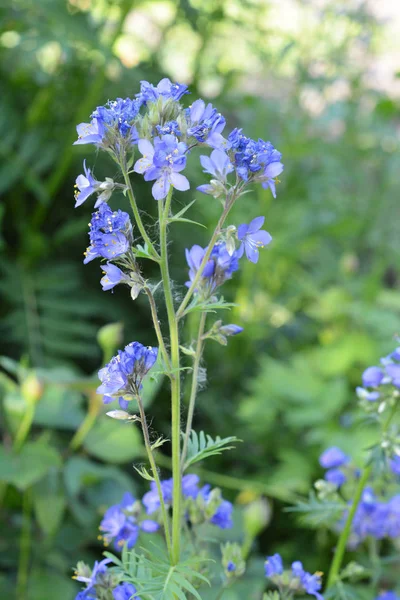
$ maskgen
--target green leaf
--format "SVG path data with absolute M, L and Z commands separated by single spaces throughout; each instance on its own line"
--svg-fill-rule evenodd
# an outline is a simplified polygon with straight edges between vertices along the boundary
M 187 205 L 180 211 L 174 215 L 173 215 L 172 219 L 178 219 L 182 217 L 196 201 L 196 199 L 192 201 Z
M 222 439 L 218 436 L 214 439 L 209 435 L 205 434 L 202 430 L 198 435 L 193 429 L 189 435 L 187 456 L 184 467 L 185 470 L 191 465 L 211 456 L 220 454 L 224 451 L 234 448 L 231 444 L 235 442 L 240 442 L 241 440 L 234 436 L 227 437 Z
M 216 312 L 216 310 L 224 309 L 225 310 L 229 309 L 229 310 L 233 307 L 237 306 L 237 303 L 225 302 L 222 297 L 219 301 L 215 302 L 201 302 L 197 303 L 196 301 L 188 306 L 183 313 L 185 315 L 191 312 Z
M 53 448 L 40 441 L 26 443 L 18 454 L 13 451 L 6 451 L 5 448 L 0 448 L 0 480 L 14 485 L 21 490 L 25 490 L 35 483 L 39 481 L 53 468 L 59 468 L 62 463 L 59 453 Z
M 168 219 L 169 224 L 170 223 L 177 222 L 182 222 L 187 223 L 194 224 L 201 227 L 206 228 L 207 228 L 205 225 L 195 221 L 189 219 L 183 218 L 172 217 Z
M 34 419 L 34 423 L 46 427 L 56 428 L 64 430 L 76 430 L 85 417 L 85 413 L 82 408 L 82 395 L 75 391 L 66 389 L 56 385 L 47 385 L 45 390 L 36 408 Z
M 63 518 L 64 512 L 66 505 L 66 499 L 61 479 L 60 473 L 54 473 L 50 472 L 38 483 L 33 487 L 33 504 L 36 518 L 43 532 L 48 536 L 54 534 L 57 530 Z
M 114 463 L 125 463 L 142 454 L 142 449 L 141 436 L 137 427 L 130 423 L 124 423 L 116 421 L 112 419 L 100 419 L 94 426 L 85 439 L 83 444 L 88 453 L 99 459 Z

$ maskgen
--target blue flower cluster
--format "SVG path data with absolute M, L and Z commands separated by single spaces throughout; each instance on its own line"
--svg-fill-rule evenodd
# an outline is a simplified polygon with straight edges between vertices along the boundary
M 98 211 L 92 214 L 92 218 L 89 224 L 89 232 L 90 244 L 85 253 L 84 264 L 88 263 L 96 258 L 105 258 L 109 260 L 113 260 L 129 251 L 132 243 L 132 225 L 128 213 L 119 210 L 113 212 L 107 203 L 102 203 Z
M 132 342 L 123 349 L 118 352 L 105 367 L 100 370 L 98 374 L 101 384 L 97 389 L 97 393 L 103 395 L 103 400 L 105 404 L 112 402 L 114 399 L 118 399 L 121 408 L 126 409 L 130 400 L 137 394 L 141 388 L 143 379 L 156 362 L 158 353 L 158 349 L 153 347 L 146 347 L 138 342 Z
M 192 474 L 182 477 L 182 493 L 187 502 L 187 517 L 189 521 L 195 519 L 196 523 L 207 521 L 220 528 L 224 529 L 232 527 L 232 519 L 233 505 L 216 494 L 216 490 L 211 490 L 211 486 L 205 485 L 199 488 L 199 476 Z M 151 490 L 143 496 L 143 503 L 146 509 L 148 515 L 154 514 L 160 507 L 160 500 L 155 482 L 150 483 Z M 168 506 L 172 505 L 173 491 L 173 478 L 161 481 L 161 485 L 164 502 Z
M 270 189 L 274 197 L 276 197 L 276 192 L 275 179 L 283 170 L 283 164 L 280 162 L 282 157 L 281 153 L 275 149 L 271 142 L 266 142 L 260 138 L 256 141 L 243 135 L 241 129 L 234 129 L 228 137 L 228 146 L 229 150 L 233 155 L 233 163 L 240 178 L 246 182 L 250 179 L 261 182 L 263 187 Z
M 362 400 L 366 400 L 370 402 L 375 402 L 379 400 L 383 401 L 390 395 L 397 394 L 396 390 L 400 389 L 400 347 L 398 347 L 390 354 L 382 358 L 380 366 L 372 366 L 368 368 L 363 372 L 362 379 L 363 386 L 356 387 L 357 396 Z
M 321 466 L 326 469 L 325 478 L 328 482 L 335 484 L 339 487 L 347 481 L 347 475 L 345 467 L 349 464 L 350 458 L 337 447 L 330 447 L 321 454 L 319 461 Z
M 319 592 L 322 586 L 321 579 L 322 574 L 318 572 L 314 574 L 309 573 L 305 571 L 301 562 L 297 561 L 292 563 L 290 572 L 284 570 L 282 558 L 279 554 L 275 554 L 266 558 L 265 566 L 265 573 L 266 577 L 272 580 L 281 590 L 284 589 L 286 593 L 285 598 L 292 598 L 294 593 L 299 592 L 306 593 L 313 596 L 319 600 L 323 600 L 323 596 Z
M 226 243 L 220 242 L 214 246 L 209 259 L 202 273 L 199 284 L 199 289 L 203 296 L 209 296 L 215 289 L 223 284 L 226 280 L 231 278 L 232 274 L 239 269 L 239 253 L 236 251 L 231 254 L 227 251 Z M 186 282 L 186 286 L 190 287 L 199 269 L 208 248 L 203 248 L 198 245 L 194 245 L 190 250 L 186 249 L 186 259 L 189 266 L 189 277 L 190 281 Z
M 388 500 L 379 500 L 372 489 L 368 487 L 364 489 L 360 504 L 359 504 L 353 521 L 352 528 L 351 544 L 354 548 L 367 538 L 384 539 L 384 538 L 397 539 L 400 537 L 400 495 L 396 495 Z
M 384 591 L 386 592 L 382 592 L 379 596 L 377 596 L 375 600 L 400 600 L 400 597 L 396 592 L 392 591 Z
M 136 589 L 133 584 L 126 582 L 119 583 L 115 575 L 109 571 L 107 566 L 111 561 L 111 559 L 105 559 L 100 562 L 96 561 L 92 569 L 83 563 L 78 563 L 74 578 L 78 581 L 85 584 L 85 588 L 76 595 L 75 600 L 98 600 L 105 597 L 110 598 L 109 594 L 111 590 L 113 600 L 140 600 L 140 597 L 136 595 Z
M 188 154 L 194 146 L 203 145 L 215 149 L 210 158 L 202 155 L 201 160 L 206 172 L 214 177 L 210 183 L 198 187 L 200 191 L 218 197 L 227 191 L 227 175 L 235 170 L 240 183 L 259 182 L 276 196 L 275 188 L 276 178 L 282 171 L 281 155 L 270 142 L 256 141 L 243 135 L 241 129 L 234 129 L 225 140 L 222 134 L 226 124 L 226 118 L 211 104 L 197 98 L 187 109 L 180 104 L 181 97 L 189 92 L 186 86 L 164 78 L 155 86 L 145 80 L 141 82 L 140 91 L 134 99 L 117 99 L 97 108 L 91 115 L 89 123 L 82 123 L 77 126 L 78 139 L 74 144 L 92 144 L 112 153 L 116 162 L 128 163 L 127 155 L 138 144 L 143 157 L 136 162 L 134 170 L 144 175 L 146 181 L 155 181 L 151 190 L 156 201 L 165 198 L 171 187 L 181 191 L 189 190 L 189 182 L 181 172 L 185 167 Z M 112 190 L 110 181 L 96 182 L 85 166 L 85 174 L 77 179 L 76 207 L 80 205 L 94 192 L 101 192 L 99 202 L 107 200 Z

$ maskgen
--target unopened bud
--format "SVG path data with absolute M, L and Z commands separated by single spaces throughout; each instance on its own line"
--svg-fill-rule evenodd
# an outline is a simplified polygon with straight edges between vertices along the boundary
M 43 393 L 43 385 L 37 377 L 35 373 L 31 372 L 23 382 L 21 386 L 21 393 L 23 397 L 28 403 L 32 404 L 36 404 L 42 395 Z
M 100 346 L 104 352 L 112 351 L 121 345 L 122 341 L 123 327 L 123 323 L 111 323 L 102 327 L 98 332 L 97 336 L 97 340 Z
M 269 502 L 264 498 L 260 497 L 246 506 L 243 512 L 244 526 L 247 534 L 253 538 L 254 538 L 269 524 L 271 517 L 271 507 Z

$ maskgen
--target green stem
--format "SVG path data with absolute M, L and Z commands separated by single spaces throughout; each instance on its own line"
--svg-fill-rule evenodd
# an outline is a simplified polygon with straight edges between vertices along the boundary
M 182 302 L 177 311 L 176 315 L 177 321 L 182 317 L 187 306 L 198 284 L 204 269 L 209 259 L 216 241 L 221 231 L 226 218 L 234 202 L 235 198 L 234 196 L 231 200 L 227 199 L 225 206 L 210 241 L 205 254 L 197 272 Z
M 88 411 L 85 417 L 72 439 L 70 443 L 69 448 L 74 451 L 78 450 L 95 423 L 99 412 L 100 405 L 97 396 L 97 394 L 93 392 L 89 398 L 89 406 Z
M 141 397 L 138 394 L 136 398 L 137 399 L 140 415 L 143 434 L 147 454 L 153 474 L 154 480 L 156 484 L 160 501 L 166 540 L 169 556 L 172 561 L 172 552 L 171 539 L 168 516 L 163 495 L 158 471 L 151 446 L 147 421 Z
M 29 402 L 25 413 L 18 429 L 14 442 L 14 449 L 18 452 L 22 447 L 28 435 L 31 428 L 35 412 L 35 403 Z
M 348 514 L 344 528 L 342 531 L 337 544 L 333 561 L 329 573 L 327 584 L 327 590 L 335 583 L 339 573 L 346 548 L 348 539 L 351 532 L 352 523 L 360 501 L 365 486 L 372 472 L 372 465 L 369 465 L 364 471 L 359 481 L 354 497 L 353 503 Z
M 30 550 L 31 546 L 31 492 L 28 488 L 24 493 L 23 498 L 23 519 L 20 538 L 20 547 L 18 567 L 16 590 L 16 600 L 26 600 L 26 594 L 29 575 Z
M 185 434 L 181 459 L 181 465 L 182 473 L 184 470 L 184 465 L 187 453 L 187 451 L 190 434 L 192 427 L 195 404 L 198 386 L 198 376 L 204 341 L 203 342 L 203 337 L 207 314 L 205 311 L 201 315 L 200 320 L 197 341 L 192 376 L 192 380 L 187 419 Z
M 125 166 L 121 162 L 120 166 L 124 179 L 125 183 L 127 187 L 127 192 L 130 203 L 135 219 L 137 225 L 144 241 L 147 245 L 152 255 L 154 260 L 159 261 L 160 257 L 155 249 L 151 240 L 146 231 L 141 218 L 137 205 L 130 179 Z
M 172 186 L 164 204 L 159 200 L 159 217 L 161 257 L 160 266 L 163 284 L 170 334 L 171 360 L 171 422 L 172 456 L 173 494 L 172 552 L 172 564 L 178 564 L 180 556 L 181 505 L 181 482 L 180 459 L 180 364 L 178 322 L 175 313 L 169 271 L 167 249 L 167 224 L 170 208 L 173 188 Z
M 365 486 L 372 473 L 373 465 L 369 464 L 365 469 L 359 481 L 354 497 L 353 503 L 348 514 L 345 524 L 338 541 L 335 551 L 334 558 L 329 573 L 327 583 L 327 590 L 336 583 L 343 560 L 346 549 L 348 539 L 351 532 L 352 523 L 360 501 Z M 393 406 L 388 418 L 382 428 L 382 438 L 386 433 L 397 408 L 397 402 Z
M 152 317 L 153 323 L 155 330 L 161 353 L 168 371 L 170 372 L 171 368 L 169 356 L 165 346 L 159 322 L 156 304 L 153 295 L 151 291 L 148 287 L 145 287 L 144 290 L 148 297 L 149 302 L 151 310 Z

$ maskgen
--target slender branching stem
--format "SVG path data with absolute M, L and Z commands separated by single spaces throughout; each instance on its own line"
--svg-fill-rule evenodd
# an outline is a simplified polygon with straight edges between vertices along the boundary
M 191 387 L 186 428 L 184 438 L 181 460 L 181 469 L 183 473 L 187 452 L 189 439 L 192 426 L 195 405 L 198 387 L 198 377 L 204 342 L 203 337 L 207 314 L 205 311 L 201 315 L 200 320 L 193 367 Z
M 125 183 L 127 187 L 127 193 L 134 216 L 136 224 L 144 241 L 148 246 L 150 252 L 154 260 L 159 261 L 160 257 L 155 249 L 153 244 L 144 227 L 137 205 L 129 175 L 125 166 L 121 162 L 120 166 L 124 179 Z
M 327 583 L 327 589 L 333 586 L 337 581 L 346 549 L 347 544 L 351 531 L 353 521 L 365 487 L 372 473 L 373 465 L 369 464 L 364 470 L 355 492 L 353 502 L 348 514 L 345 524 L 340 536 L 336 547 L 334 556 L 329 573 Z M 382 428 L 382 437 L 384 437 L 395 414 L 397 407 L 397 403 L 395 403 L 387 419 Z
M 96 421 L 101 405 L 98 397 L 94 390 L 89 394 L 89 402 L 88 411 L 84 419 L 75 434 L 72 438 L 69 445 L 70 450 L 76 451 L 80 448 Z
M 163 338 L 158 317 L 157 309 L 153 294 L 149 288 L 145 285 L 144 290 L 148 298 L 151 310 L 152 318 L 160 350 L 167 369 L 169 375 L 171 370 L 170 360 Z
M 163 284 L 169 326 L 170 338 L 171 366 L 171 430 L 172 452 L 173 498 L 172 548 L 172 564 L 179 563 L 180 554 L 181 512 L 181 483 L 180 460 L 180 393 L 180 364 L 178 322 L 175 313 L 169 272 L 167 248 L 167 224 L 172 197 L 172 186 L 165 202 L 165 206 L 159 201 L 160 248 L 161 254 L 160 266 Z
M 172 560 L 172 554 L 171 537 L 169 523 L 169 519 L 165 504 L 159 475 L 156 463 L 154 457 L 149 435 L 149 431 L 146 417 L 141 397 L 138 394 L 136 397 L 139 409 L 141 423 L 145 445 L 149 462 L 150 462 L 154 480 L 156 484 L 160 502 L 164 528 L 166 541 L 170 560 Z
M 210 257 L 211 253 L 224 224 L 226 218 L 234 202 L 235 196 L 231 199 L 227 199 L 222 213 L 219 219 L 206 251 L 206 252 L 194 278 L 183 300 L 176 313 L 176 317 L 178 321 L 184 314 L 184 312 L 199 282 L 205 267 Z
M 24 414 L 21 422 L 16 434 L 14 442 L 14 448 L 17 452 L 20 451 L 30 431 L 33 422 L 35 411 L 35 404 L 32 402 L 28 402 L 26 410 Z

